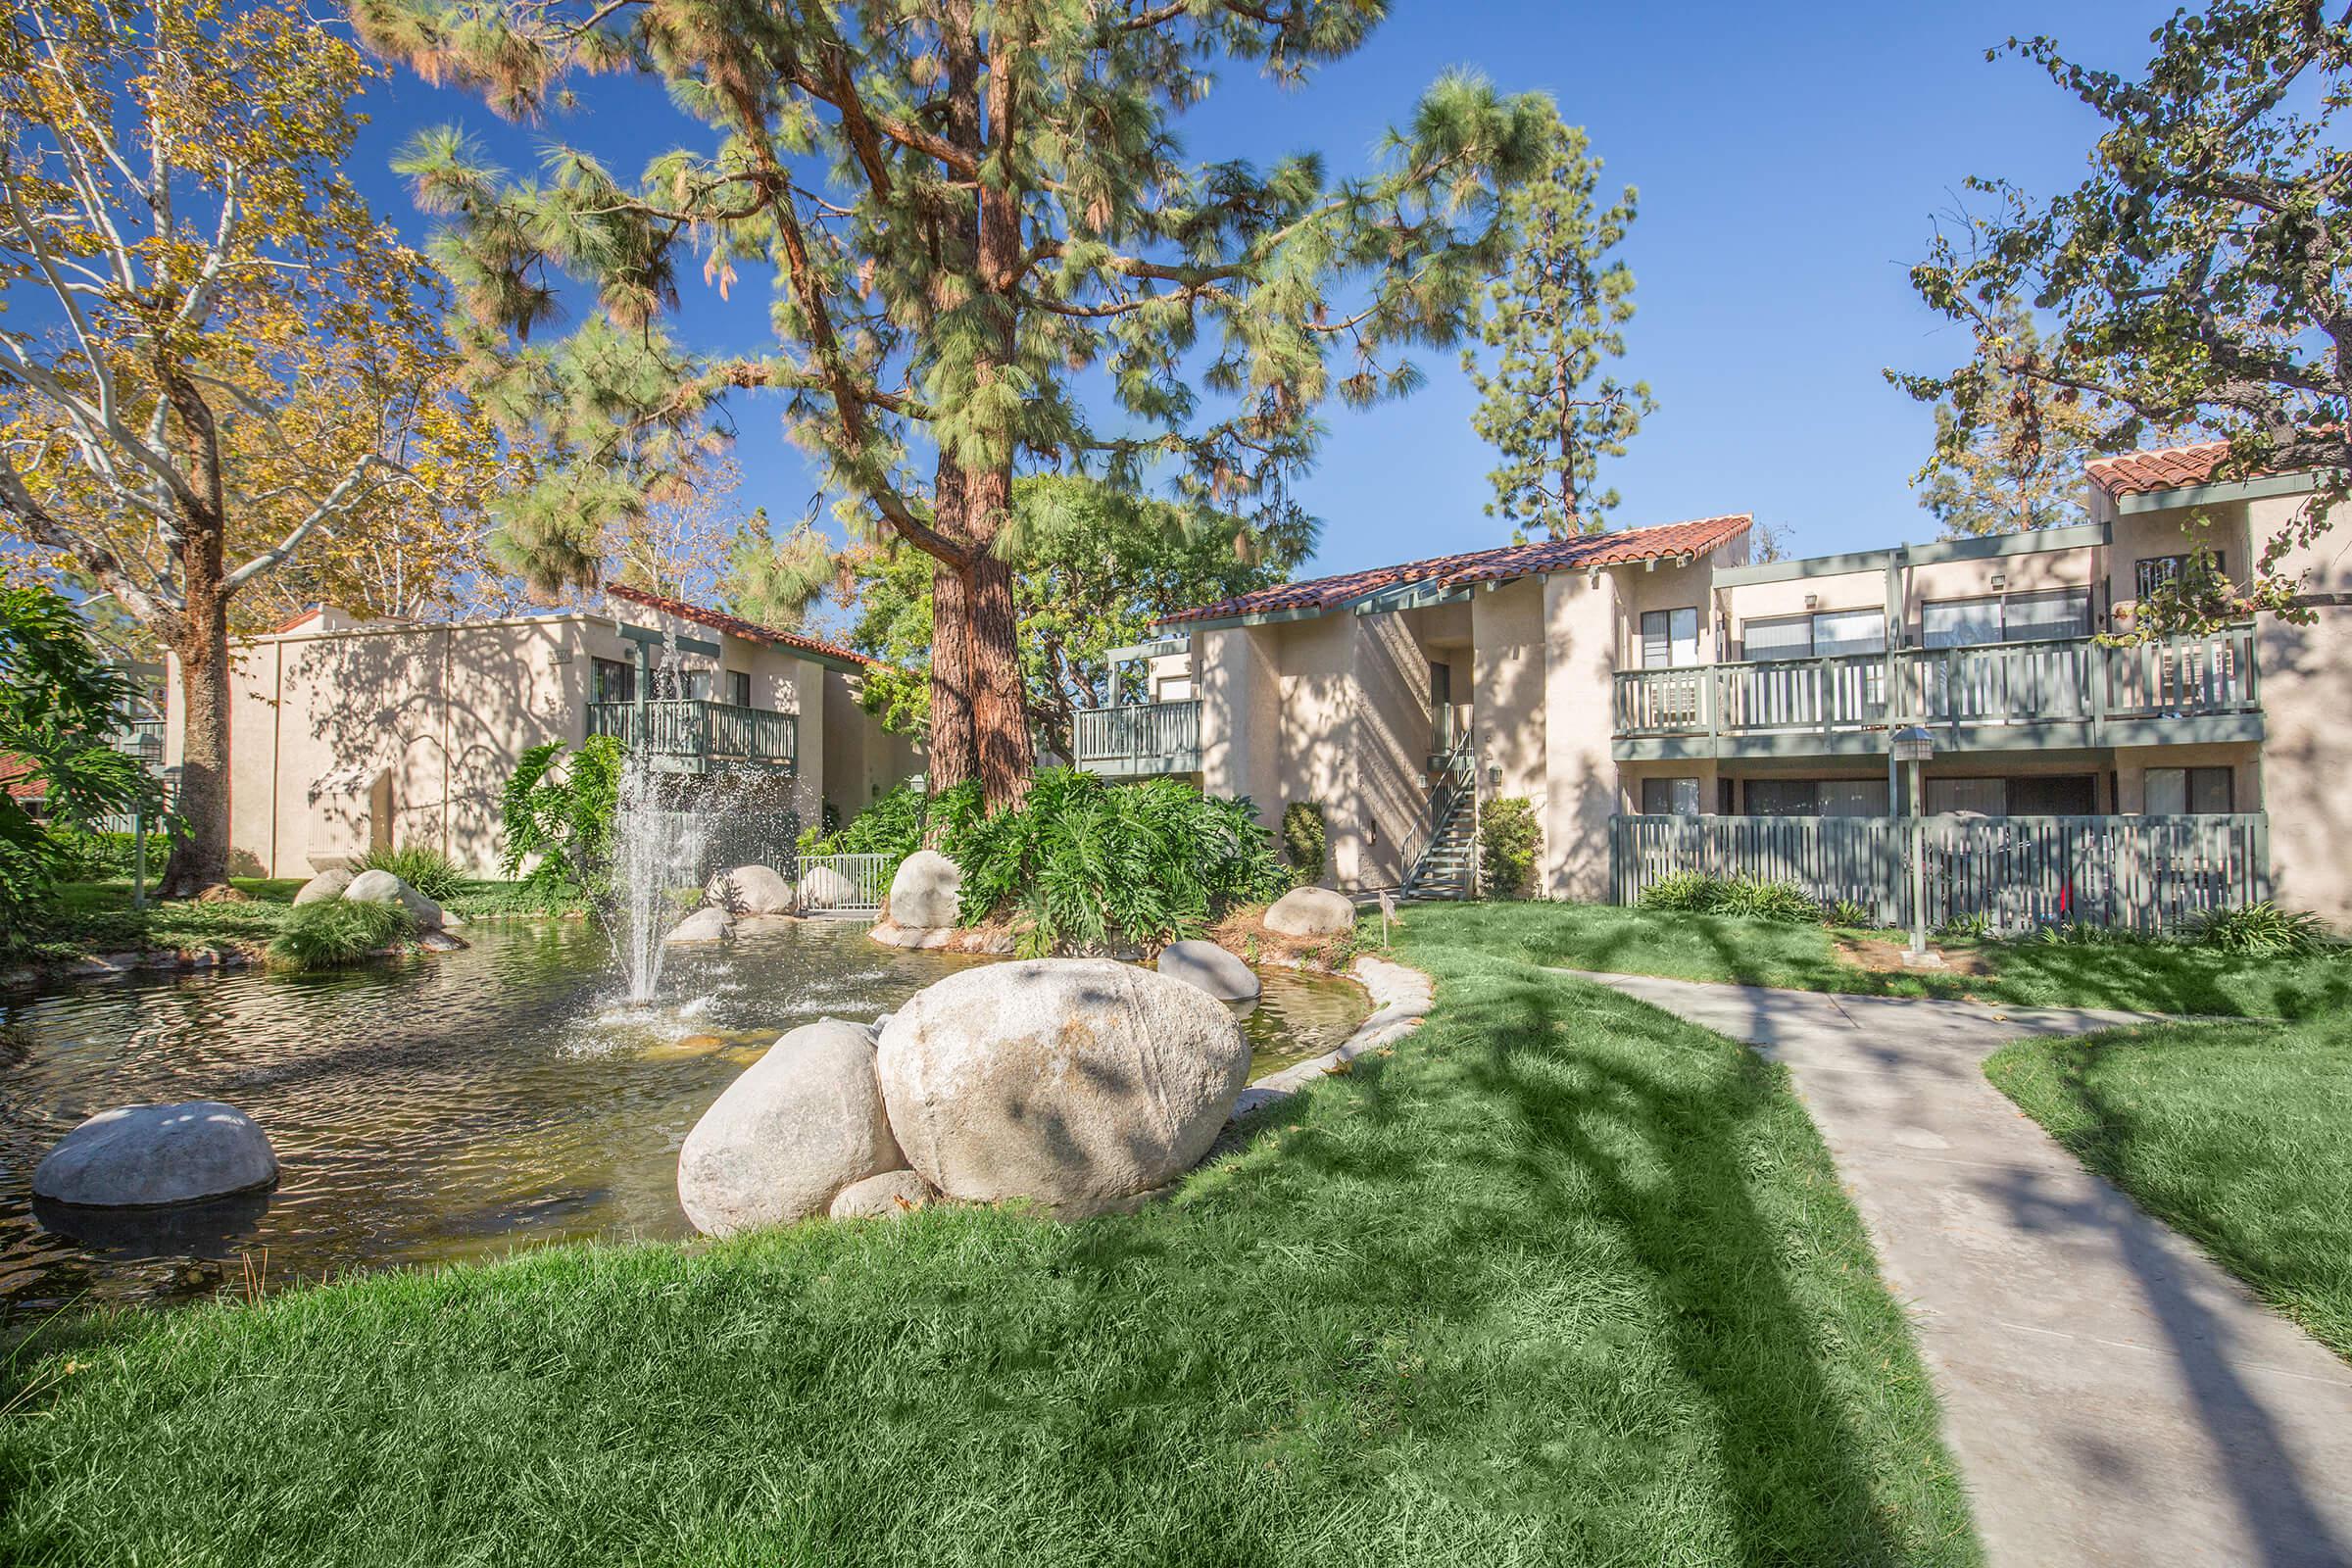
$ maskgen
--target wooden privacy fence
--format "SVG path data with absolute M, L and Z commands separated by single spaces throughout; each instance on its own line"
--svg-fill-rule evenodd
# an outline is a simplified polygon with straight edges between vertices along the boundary
M 2149 931 L 2171 927 L 2201 911 L 2246 905 L 2269 898 L 2267 818 L 2259 813 L 2222 815 L 2139 816 L 1929 817 L 1925 820 L 1926 914 L 1931 925 L 1981 914 L 2000 931 L 2070 921 Z M 1611 818 L 1612 900 L 1633 905 L 1660 879 L 1684 872 L 1792 882 L 1826 905 L 1843 900 L 1863 906 L 1881 925 L 1909 924 L 1911 822 L 1902 818 L 1621 815 Z

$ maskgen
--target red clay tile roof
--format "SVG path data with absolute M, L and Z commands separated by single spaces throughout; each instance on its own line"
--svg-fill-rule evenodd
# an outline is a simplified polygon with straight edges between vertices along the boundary
M 1711 551 L 1749 528 L 1752 518 L 1745 514 L 1473 552 L 1280 585 L 1162 617 L 1159 625 L 1287 612 L 1335 610 L 1389 589 L 1425 585 L 1447 591 L 1485 581 L 1497 581 L 1541 572 L 1576 570 Z
M 45 799 L 46 782 L 32 776 L 32 762 L 14 753 L 0 752 L 0 785 L 13 800 L 25 801 Z
M 876 665 L 880 662 L 866 655 L 820 640 L 762 626 L 727 613 L 617 584 L 605 584 L 606 596 L 664 612 L 744 639 L 865 665 Z
M 2091 481 L 2111 497 L 2191 487 L 2206 483 L 2230 449 L 2227 441 L 2213 441 L 2176 447 L 2133 452 L 2087 462 L 2084 470 Z

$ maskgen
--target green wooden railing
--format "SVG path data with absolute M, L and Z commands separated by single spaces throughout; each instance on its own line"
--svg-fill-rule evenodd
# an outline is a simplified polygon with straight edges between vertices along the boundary
M 1124 705 L 1076 712 L 1073 727 L 1074 760 L 1082 768 L 1115 764 L 1128 771 L 1152 768 L 1172 772 L 1190 771 L 1199 765 L 1200 702 L 1197 700 Z
M 797 715 L 701 700 L 665 699 L 640 702 L 601 702 L 588 704 L 588 734 L 613 736 L 633 751 L 698 762 L 747 761 L 793 766 L 797 761 Z
M 1882 727 L 1894 718 L 1985 727 L 2259 712 L 2253 629 L 2238 627 L 2132 647 L 2103 647 L 2087 639 L 1900 651 L 1893 657 L 1891 709 L 1888 660 L 1884 654 L 1623 671 L 1614 676 L 1613 726 L 1617 738 L 1705 735 L 1826 734 Z

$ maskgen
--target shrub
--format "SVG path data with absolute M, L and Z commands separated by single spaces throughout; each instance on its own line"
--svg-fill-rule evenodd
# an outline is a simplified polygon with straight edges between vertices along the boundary
M 1856 929 L 1870 929 L 1876 924 L 1873 911 L 1854 900 L 1840 898 L 1830 906 L 1827 911 L 1828 924 L 1838 927 Z
M 1189 783 L 1163 778 L 1120 786 L 1066 768 L 1039 772 L 1025 801 L 991 817 L 948 821 L 941 843 L 963 869 L 961 915 L 967 925 L 1003 913 L 1025 923 L 1019 942 L 1025 955 L 1124 946 L 1156 947 L 1197 931 L 1236 905 L 1273 899 L 1290 881 L 1249 801 L 1210 798 Z
M 61 823 L 47 824 L 45 831 L 60 878 L 68 881 L 90 882 L 130 878 L 137 853 L 137 839 L 133 833 L 87 830 Z M 151 881 L 159 878 L 169 858 L 171 841 L 160 823 L 150 829 L 146 839 L 147 875 Z
M 1819 924 L 1820 904 L 1803 888 L 1791 882 L 1740 877 L 1725 882 L 1714 912 L 1737 917 L 1788 924 Z
M 392 873 L 434 902 L 445 904 L 459 892 L 465 879 L 461 869 L 441 851 L 425 846 L 407 846 L 371 850 L 361 861 L 361 869 L 380 869 Z
M 878 797 L 847 823 L 831 833 L 803 833 L 798 850 L 804 856 L 869 854 L 887 857 L 880 876 L 886 886 L 900 862 L 932 839 L 947 854 L 956 854 L 952 846 L 982 814 L 982 799 L 979 783 L 971 779 L 930 796 L 907 782 Z
M 1320 805 L 1312 802 L 1291 802 L 1284 809 L 1281 825 L 1283 858 L 1291 865 L 1295 886 L 1309 886 L 1320 882 L 1327 864 L 1328 831 L 1324 810 Z
M 540 858 L 527 879 L 550 891 L 600 900 L 610 893 L 614 832 L 625 749 L 615 737 L 596 735 L 566 758 L 564 743 L 553 742 L 529 749 L 519 758 L 515 773 L 502 791 L 503 865 L 507 876 L 515 877 L 526 858 Z
M 1541 834 L 1530 800 L 1511 796 L 1492 801 L 1483 810 L 1480 823 L 1481 875 L 1486 891 L 1490 897 L 1516 898 L 1524 895 L 1533 871 Z
M 1643 892 L 1640 902 L 1642 906 L 1675 912 L 1708 912 L 1715 908 L 1720 900 L 1723 884 L 1717 879 L 1698 872 L 1676 872 L 1659 879 Z
M 2184 922 L 2180 933 L 2190 943 L 2224 952 L 2250 956 L 2272 956 L 2314 954 L 2338 948 L 2340 944 L 2326 921 L 2313 911 L 2285 910 L 2268 900 L 2242 907 L 2209 910 Z
M 1991 934 L 1990 916 L 1982 910 L 1950 917 L 1937 926 L 1935 933 L 1938 940 L 1953 941 L 1982 941 Z
M 2094 948 L 2107 948 L 2154 945 L 2164 939 L 2128 928 L 2070 920 L 2041 927 L 2035 940 L 2044 945 Z
M 268 948 L 272 960 L 294 970 L 345 965 L 406 938 L 414 933 L 414 920 L 403 906 L 331 899 L 294 906 L 286 912 Z

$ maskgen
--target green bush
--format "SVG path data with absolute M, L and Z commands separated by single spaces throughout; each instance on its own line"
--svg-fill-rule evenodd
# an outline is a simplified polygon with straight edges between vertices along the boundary
M 886 885 L 900 861 L 919 849 L 933 834 L 944 851 L 981 816 L 982 799 L 978 781 L 969 780 L 929 796 L 908 782 L 879 796 L 846 824 L 829 833 L 804 833 L 798 844 L 802 856 L 869 854 L 887 857 L 881 878 Z
M 1830 906 L 1827 914 L 1828 923 L 1838 927 L 1855 929 L 1871 929 L 1876 923 L 1873 911 L 1862 904 L 1850 899 L 1839 899 Z
M 1320 804 L 1309 802 L 1291 802 L 1284 809 L 1281 826 L 1283 857 L 1291 867 L 1295 886 L 1310 886 L 1319 883 L 1326 869 L 1328 850 L 1328 829 L 1324 811 Z
M 272 960 L 290 969 L 310 969 L 348 964 L 414 935 L 414 919 L 399 903 L 377 904 L 341 899 L 330 899 L 294 906 L 287 911 L 268 947 Z
M 1659 879 L 1642 894 L 1641 905 L 1645 907 L 1676 912 L 1708 912 L 1713 910 L 1720 900 L 1723 883 L 1714 878 L 1697 872 L 1676 872 Z
M 1788 924 L 1818 924 L 1822 916 L 1821 905 L 1805 889 L 1792 882 L 1744 877 L 1720 879 L 1694 872 L 1681 872 L 1657 880 L 1642 897 L 1643 906 L 1675 911 L 1708 913 Z
M 1937 927 L 1935 934 L 1940 941 L 1981 941 L 1992 934 L 1989 914 L 1980 911 L 1949 917 Z
M 87 830 L 61 823 L 50 823 L 44 829 L 62 880 L 77 882 L 98 882 L 131 878 L 138 841 L 133 833 Z M 160 825 L 151 829 L 146 838 L 147 878 L 159 879 L 170 856 L 171 841 Z
M 2041 927 L 2035 939 L 2045 946 L 2107 948 L 2154 945 L 2164 939 L 2128 928 L 2070 920 Z
M 380 869 L 392 873 L 436 903 L 445 904 L 459 893 L 466 880 L 463 871 L 441 851 L 424 845 L 372 849 L 361 861 L 361 869 Z
M 512 879 L 527 858 L 540 858 L 526 880 L 552 892 L 599 901 L 610 894 L 614 832 L 625 749 L 616 737 L 596 735 L 566 758 L 564 743 L 552 742 L 526 750 L 501 795 L 504 871 Z
M 1526 798 L 1506 797 L 1490 802 L 1482 811 L 1480 823 L 1481 875 L 1488 897 L 1516 898 L 1524 896 L 1534 868 L 1540 834 L 1532 804 Z
M 1189 783 L 1165 778 L 1115 786 L 1092 774 L 1065 769 L 1041 771 L 1022 804 L 989 817 L 951 822 L 941 842 L 963 871 L 961 915 L 967 925 L 998 914 L 1024 918 L 1023 953 L 1158 946 L 1197 931 L 1237 905 L 1272 899 L 1291 883 L 1249 801 L 1210 798 Z
M 2283 909 L 2268 900 L 2242 907 L 2212 910 L 2183 922 L 2181 937 L 2196 945 L 2247 956 L 2311 955 L 2335 949 L 2341 945 L 2327 922 L 2315 912 Z

